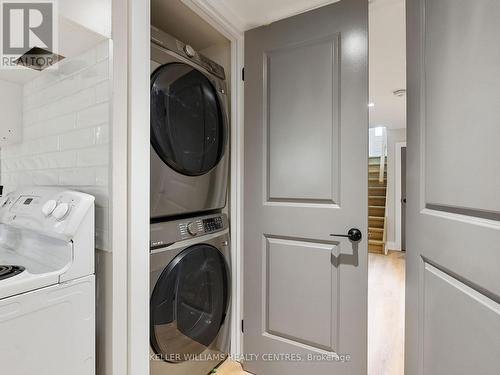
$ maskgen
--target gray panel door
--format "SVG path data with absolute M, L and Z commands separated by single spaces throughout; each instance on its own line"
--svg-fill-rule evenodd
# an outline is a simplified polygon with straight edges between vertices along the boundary
M 367 156 L 368 145 L 367 94 L 367 24 L 368 2 L 364 0 L 344 0 L 337 3 L 255 29 L 245 33 L 245 161 L 244 176 L 244 353 L 257 355 L 256 360 L 247 360 L 244 364 L 245 369 L 260 375 L 329 374 L 366 374 L 367 351 Z M 342 237 L 330 237 L 331 233 L 345 234 L 352 227 L 362 230 L 363 238 L 358 244 Z
M 471 374 L 492 375 L 500 373 L 500 151 L 500 2 L 496 0 L 407 0 L 408 40 L 408 113 L 407 194 L 408 200 L 407 243 L 406 334 L 406 375 L 467 375 Z

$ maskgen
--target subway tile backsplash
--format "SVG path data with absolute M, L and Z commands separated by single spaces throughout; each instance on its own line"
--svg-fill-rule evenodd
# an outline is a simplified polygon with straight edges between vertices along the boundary
M 96 247 L 102 250 L 110 250 L 109 228 L 110 224 L 109 206 L 110 183 L 110 157 L 111 153 L 109 137 L 110 127 L 111 58 L 109 41 L 105 41 L 79 56 L 62 60 L 57 70 L 46 70 L 33 80 L 24 84 L 22 143 L 1 147 L 1 181 L 6 192 L 23 185 L 59 185 L 93 194 L 96 198 Z

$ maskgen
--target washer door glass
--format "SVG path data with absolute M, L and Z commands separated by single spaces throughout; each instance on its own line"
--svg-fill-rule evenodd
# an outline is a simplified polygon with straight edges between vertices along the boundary
M 175 257 L 163 271 L 154 288 L 150 302 L 150 318 L 151 326 L 150 331 L 151 345 L 156 354 L 166 361 L 171 362 L 180 362 L 191 359 L 194 355 L 202 353 L 216 338 L 224 321 L 228 304 L 228 269 L 223 256 L 217 248 L 204 244 L 200 244 L 189 247 Z
M 154 149 L 160 158 L 172 168 L 180 173 L 191 176 L 196 176 L 204 174 L 214 168 L 223 156 L 226 134 L 224 117 L 216 90 L 208 78 L 201 72 L 186 64 L 180 63 L 171 63 L 159 67 L 153 73 L 151 79 L 150 104 L 151 142 Z

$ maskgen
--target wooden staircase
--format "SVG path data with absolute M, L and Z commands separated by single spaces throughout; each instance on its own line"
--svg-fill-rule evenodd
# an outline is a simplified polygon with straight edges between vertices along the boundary
M 368 251 L 372 253 L 385 254 L 385 228 L 386 221 L 385 214 L 387 179 L 387 171 L 386 158 L 384 158 L 384 168 L 383 181 L 380 181 L 380 169 L 381 157 L 370 157 L 368 167 L 369 174 L 368 187 L 368 214 L 369 218 L 368 227 Z

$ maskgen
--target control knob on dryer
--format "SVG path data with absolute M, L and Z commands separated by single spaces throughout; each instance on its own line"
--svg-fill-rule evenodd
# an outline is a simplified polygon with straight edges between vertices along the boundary
M 196 224 L 195 222 L 189 222 L 187 225 L 187 230 L 190 235 L 195 236 L 198 234 Z
M 194 57 L 196 53 L 193 47 L 189 45 L 185 45 L 184 47 L 184 51 L 188 57 L 192 58 L 193 57 Z

